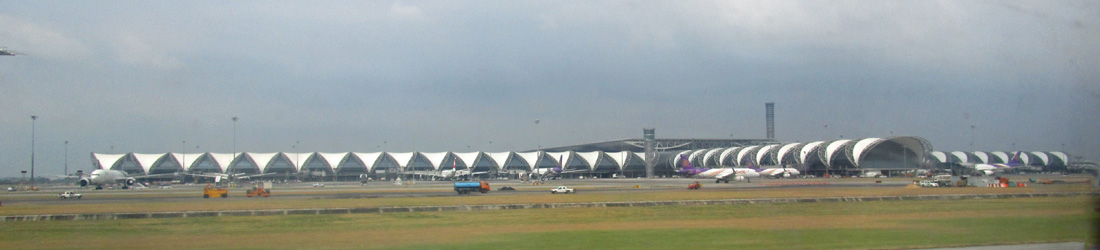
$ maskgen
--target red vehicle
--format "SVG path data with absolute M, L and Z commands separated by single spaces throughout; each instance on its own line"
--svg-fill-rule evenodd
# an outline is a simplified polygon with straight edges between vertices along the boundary
M 697 181 L 692 184 L 691 183 L 688 187 L 689 190 L 696 190 L 701 189 L 701 184 Z

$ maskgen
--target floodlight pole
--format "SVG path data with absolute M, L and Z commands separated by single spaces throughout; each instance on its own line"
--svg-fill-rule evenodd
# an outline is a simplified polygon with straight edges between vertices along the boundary
M 236 158 L 236 135 L 237 125 L 236 125 L 239 118 L 235 116 L 231 118 L 233 122 L 233 157 Z
M 35 146 L 34 148 L 35 142 L 35 122 L 38 117 L 34 115 L 31 116 L 32 122 L 32 142 L 31 161 L 31 188 L 33 189 L 35 186 L 35 179 L 34 181 L 35 173 L 35 166 L 34 162 L 35 158 L 34 156 L 35 152 Z
M 68 176 L 67 172 L 68 154 L 68 143 L 70 143 L 66 140 L 65 142 L 64 140 L 65 148 L 65 157 L 64 166 L 65 170 L 64 171 L 64 175 Z

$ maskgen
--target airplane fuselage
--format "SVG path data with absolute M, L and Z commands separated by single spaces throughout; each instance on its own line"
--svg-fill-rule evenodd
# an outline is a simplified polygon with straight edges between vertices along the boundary
M 112 170 L 96 169 L 89 176 L 80 180 L 80 186 L 85 187 L 83 186 L 93 185 L 100 189 L 103 185 L 122 184 L 127 186 L 136 184 L 136 179 L 130 177 L 122 171 L 116 170 Z

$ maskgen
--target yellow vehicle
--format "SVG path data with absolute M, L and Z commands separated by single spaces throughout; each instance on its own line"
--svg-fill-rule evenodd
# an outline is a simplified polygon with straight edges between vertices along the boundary
M 203 192 L 203 198 L 217 197 L 226 198 L 227 198 L 228 194 L 228 190 L 223 188 L 215 188 L 208 184 L 204 189 Z
M 246 196 L 249 197 L 268 197 L 270 196 L 270 192 L 269 190 L 262 187 L 255 187 L 246 191 Z

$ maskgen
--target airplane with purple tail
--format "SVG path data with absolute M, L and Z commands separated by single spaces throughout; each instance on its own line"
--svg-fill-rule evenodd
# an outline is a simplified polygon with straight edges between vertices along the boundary
M 679 155 L 681 168 L 678 172 L 679 173 L 686 176 L 696 178 L 714 178 L 717 183 L 723 182 L 727 183 L 731 180 L 742 181 L 742 180 L 751 182 L 750 178 L 760 177 L 758 169 L 748 168 L 728 168 L 712 169 L 699 167 L 695 167 L 683 154 Z
M 565 171 L 562 165 L 563 158 L 559 156 L 559 160 L 556 166 L 552 168 L 537 168 L 531 173 L 532 177 L 537 176 L 540 181 L 545 179 L 550 178 L 556 177 L 563 173 L 582 172 L 584 170 L 573 170 Z
M 756 166 L 750 162 L 747 168 L 753 169 L 757 169 L 759 174 L 762 176 L 774 178 L 788 178 L 793 176 L 797 176 L 801 174 L 797 169 L 791 168 L 772 168 L 760 169 Z
M 1020 157 L 1021 151 L 1017 151 L 1016 153 L 1007 163 L 1003 164 L 993 163 L 995 164 L 967 164 L 976 170 L 987 175 L 991 175 L 995 173 L 1002 173 L 1008 170 L 1012 170 L 1018 167 L 1021 167 L 1025 165 Z

